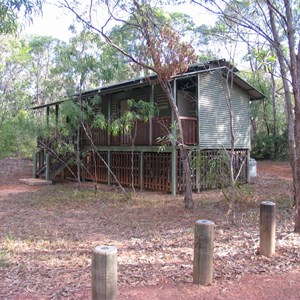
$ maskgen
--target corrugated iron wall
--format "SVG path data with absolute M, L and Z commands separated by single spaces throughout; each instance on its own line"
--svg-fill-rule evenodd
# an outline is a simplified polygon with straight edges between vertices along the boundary
M 235 148 L 244 149 L 250 149 L 250 116 L 249 97 L 245 91 L 235 85 L 231 88 L 229 85 L 227 89 L 226 83 L 220 71 L 216 71 L 199 75 L 198 81 L 199 79 L 198 91 L 200 106 L 200 146 L 202 149 L 231 148 L 230 121 L 228 105 L 226 99 L 231 99 L 232 106 L 232 110 L 234 117 Z

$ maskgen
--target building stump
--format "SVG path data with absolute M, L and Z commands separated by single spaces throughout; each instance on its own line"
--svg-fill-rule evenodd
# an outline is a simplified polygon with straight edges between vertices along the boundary
M 116 247 L 112 246 L 98 246 L 93 250 L 92 259 L 92 300 L 117 300 L 117 251 Z
M 275 252 L 275 228 L 276 226 L 275 221 L 276 209 L 276 205 L 274 202 L 268 201 L 263 201 L 260 205 L 260 240 L 259 253 L 260 255 L 269 256 L 273 255 Z
M 194 248 L 194 255 L 193 278 L 193 284 L 208 285 L 212 284 L 213 276 L 213 261 L 214 227 L 214 222 L 207 220 L 199 220 L 195 222 Z

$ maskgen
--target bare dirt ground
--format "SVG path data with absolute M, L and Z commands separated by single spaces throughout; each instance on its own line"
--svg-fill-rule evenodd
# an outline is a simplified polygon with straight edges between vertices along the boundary
M 165 194 L 145 192 L 133 194 L 131 200 L 125 200 L 115 187 L 99 186 L 99 192 L 95 195 L 90 184 L 86 184 L 83 191 L 78 191 L 74 183 L 61 183 L 45 187 L 31 187 L 17 183 L 19 178 L 31 176 L 32 170 L 31 161 L 5 159 L 0 162 L 0 299 L 90 299 L 91 281 L 90 275 L 91 251 L 96 245 L 115 245 L 118 249 L 118 299 L 188 299 L 300 299 L 300 235 L 293 233 L 293 221 L 294 215 L 290 169 L 288 163 L 258 162 L 258 177 L 243 187 L 244 197 L 237 211 L 237 224 L 233 226 L 228 224 L 226 218 L 227 206 L 220 191 L 203 192 L 199 195 L 195 194 L 195 210 L 189 211 L 184 210 L 182 196 L 173 197 Z M 199 219 L 208 219 L 215 222 L 214 279 L 212 286 L 196 286 L 192 284 L 193 234 L 194 222 Z M 269 258 L 258 255 L 259 237 L 259 203 L 264 200 L 275 200 L 277 207 L 276 254 Z

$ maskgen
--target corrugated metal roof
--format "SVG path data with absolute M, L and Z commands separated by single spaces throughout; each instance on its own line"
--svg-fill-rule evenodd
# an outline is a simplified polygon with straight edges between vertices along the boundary
M 191 76 L 204 72 L 208 72 L 219 69 L 226 72 L 233 72 L 234 76 L 234 82 L 243 89 L 248 92 L 252 100 L 258 100 L 266 97 L 260 92 L 236 74 L 238 70 L 232 65 L 224 59 L 220 59 L 203 63 L 194 64 L 189 66 L 188 70 L 183 74 L 179 74 L 172 79 Z M 145 85 L 149 85 L 151 81 L 157 78 L 157 75 L 151 75 L 146 77 L 139 77 L 132 80 L 129 80 L 118 83 L 105 86 L 85 91 L 82 94 L 83 97 L 87 97 L 91 95 L 99 94 L 103 94 L 120 91 L 123 91 L 139 87 Z M 34 107 L 31 109 L 37 109 L 52 106 L 61 103 L 69 99 L 59 101 Z M 79 94 L 75 94 L 74 97 L 75 97 Z

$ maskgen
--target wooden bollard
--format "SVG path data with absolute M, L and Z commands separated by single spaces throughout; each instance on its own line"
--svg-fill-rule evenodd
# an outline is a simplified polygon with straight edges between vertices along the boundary
M 274 202 L 268 201 L 263 201 L 260 205 L 260 241 L 259 254 L 266 256 L 270 256 L 274 254 L 275 252 L 275 223 L 276 205 Z
M 194 255 L 193 278 L 193 283 L 203 285 L 208 285 L 212 284 L 213 276 L 213 261 L 214 227 L 214 222 L 207 220 L 199 220 L 195 222 L 194 247 Z
M 92 256 L 92 300 L 117 300 L 117 251 L 116 247 L 112 246 L 97 246 L 94 250 Z

